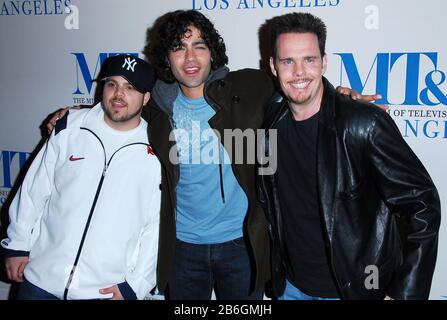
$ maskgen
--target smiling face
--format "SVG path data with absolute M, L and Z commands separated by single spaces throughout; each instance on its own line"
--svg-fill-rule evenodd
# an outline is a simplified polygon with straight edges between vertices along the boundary
M 181 40 L 181 44 L 169 51 L 168 58 L 173 75 L 179 83 L 184 94 L 190 98 L 198 98 L 203 96 L 204 85 L 205 81 L 209 74 L 211 69 L 211 52 L 201 35 L 199 30 L 195 26 L 190 26 L 187 32 Z
M 102 107 L 105 113 L 104 119 L 107 124 L 114 129 L 123 131 L 132 129 L 138 126 L 140 122 L 140 117 L 143 105 L 147 103 L 150 97 L 149 93 L 142 94 L 133 87 L 124 77 L 118 76 L 113 76 L 105 79 L 102 103 Z
M 325 72 L 327 67 L 327 61 L 326 56 L 322 57 L 320 52 L 317 35 L 310 33 L 299 33 L 293 32 L 280 34 L 276 42 L 277 50 L 276 57 L 270 57 L 270 63 L 271 71 L 279 80 L 280 86 L 288 101 L 296 120 L 303 120 L 313 115 L 319 110 L 323 92 L 322 76 Z

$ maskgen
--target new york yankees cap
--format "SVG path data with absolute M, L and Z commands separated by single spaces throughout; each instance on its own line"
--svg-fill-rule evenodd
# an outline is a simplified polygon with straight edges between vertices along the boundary
M 95 81 L 100 80 L 105 80 L 109 77 L 116 76 L 121 76 L 123 77 L 141 93 L 150 92 L 156 80 L 155 69 L 151 64 L 135 56 L 127 55 L 115 55 L 107 58 L 104 62 L 98 77 Z

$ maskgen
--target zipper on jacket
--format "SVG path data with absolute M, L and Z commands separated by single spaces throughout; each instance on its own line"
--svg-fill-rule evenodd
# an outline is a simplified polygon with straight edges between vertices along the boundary
M 222 155 L 221 148 L 224 148 L 222 144 L 220 142 L 219 145 L 219 168 L 220 186 L 222 202 L 225 204 L 225 195 L 224 188 L 223 175 L 222 170 L 223 172 L 222 165 Z
M 274 211 L 277 225 L 276 230 L 278 234 L 278 239 L 282 257 L 286 256 L 285 251 L 286 253 L 284 241 L 281 228 L 282 224 L 282 218 L 279 212 L 280 205 L 278 195 L 276 184 L 276 180 L 274 174 L 269 176 L 270 181 L 271 185 L 274 189 L 272 193 L 273 198 L 272 200 L 276 209 Z M 275 129 L 274 126 L 279 122 L 285 117 L 286 117 L 289 112 L 289 108 L 284 108 L 284 111 L 280 112 L 270 124 L 267 128 L 264 139 L 264 144 L 265 148 L 264 153 L 268 151 L 269 155 L 271 150 L 270 141 L 270 130 Z M 263 179 L 261 180 L 265 191 L 267 188 Z M 278 103 L 283 104 L 286 102 L 282 100 Z M 283 263 L 283 261 L 280 262 Z
M 105 176 L 108 168 L 108 165 L 106 164 L 103 170 L 103 172 L 102 176 L 106 177 Z
M 220 186 L 222 202 L 225 204 L 225 199 L 224 184 L 223 179 L 222 166 L 221 147 L 223 147 L 225 151 L 224 145 L 222 141 L 219 141 L 219 168 Z M 212 106 L 210 107 L 215 111 L 216 115 L 218 111 L 222 109 L 219 105 L 219 104 L 215 102 L 212 98 L 207 95 L 207 87 L 212 83 L 208 83 L 204 89 L 204 96 L 203 96 L 208 105 Z M 210 123 L 210 126 L 213 130 L 213 128 Z
M 67 300 L 68 292 L 70 286 L 74 276 L 83 246 L 87 233 L 91 220 L 93 213 L 103 182 L 107 168 L 107 158 L 105 148 L 101 140 L 94 132 L 87 128 L 81 127 L 81 131 L 83 129 L 89 132 L 95 136 L 100 143 L 103 151 L 104 157 L 104 167 L 95 195 L 85 227 L 83 233 L 76 257 L 69 275 L 64 291 L 63 300 Z
M 136 145 L 143 145 L 150 146 L 149 144 L 140 142 L 132 143 L 123 146 L 116 150 L 107 162 L 107 158 L 106 153 L 103 143 L 99 137 L 91 130 L 82 126 L 80 130 L 85 130 L 89 132 L 95 136 L 100 143 L 102 147 L 104 155 L 104 167 L 95 195 L 89 214 L 84 230 L 75 260 L 72 268 L 69 275 L 67 283 L 64 290 L 63 300 L 67 300 L 68 292 L 76 270 L 80 257 L 87 234 L 99 196 L 108 168 L 113 158 L 117 152 L 129 146 Z
M 177 142 L 176 137 L 174 131 L 176 128 L 172 120 L 172 118 L 170 114 L 166 114 L 168 115 L 168 119 L 171 126 L 171 130 L 170 135 L 172 132 L 173 136 L 174 134 L 175 148 L 176 146 L 178 161 L 180 157 L 177 146 Z M 174 209 L 174 220 L 177 221 L 177 200 L 176 202 L 176 206 Z M 175 186 L 174 190 L 175 194 L 175 200 L 177 197 L 177 187 L 178 181 L 179 180 L 175 181 Z M 179 171 L 180 171 L 179 167 L 178 167 L 177 168 L 179 175 L 180 175 Z M 175 170 L 175 166 L 173 163 L 174 167 L 174 172 Z M 177 163 L 177 167 L 178 165 Z M 178 178 L 180 178 L 179 176 Z
M 285 251 L 282 249 L 285 248 L 283 243 L 281 225 L 282 225 L 281 221 L 282 221 L 278 208 L 280 208 L 279 201 L 276 195 L 277 195 L 276 182 L 274 176 L 275 175 L 270 175 L 269 177 L 271 185 L 274 189 L 272 193 L 274 198 L 270 200 L 274 202 L 273 203 L 274 207 L 278 209 L 276 211 L 275 209 L 275 214 L 277 229 L 279 244 L 281 251 Z M 266 132 L 264 139 L 264 144 L 265 148 L 264 153 L 268 152 L 269 154 L 270 152 L 270 137 L 269 133 L 270 129 L 273 129 L 273 122 L 271 126 L 270 126 Z M 268 189 L 267 188 L 264 182 L 264 179 L 260 179 L 263 185 L 264 190 Z M 268 193 L 266 193 L 265 196 L 268 197 Z M 282 256 L 284 256 L 284 253 L 281 253 Z

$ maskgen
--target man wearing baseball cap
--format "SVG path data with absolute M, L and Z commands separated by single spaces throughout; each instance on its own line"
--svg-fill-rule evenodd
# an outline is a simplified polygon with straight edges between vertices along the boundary
M 97 81 L 103 81 L 104 88 L 103 90 L 102 107 L 105 113 L 104 119 L 109 126 L 118 130 L 123 130 L 120 128 L 133 128 L 140 123 L 140 117 L 143 106 L 149 101 L 150 96 L 150 92 L 155 82 L 155 75 L 153 67 L 145 61 L 135 56 L 121 55 L 109 57 L 104 62 Z M 129 103 L 123 105 L 121 99 L 116 97 L 117 90 L 121 85 L 125 93 Z
M 147 135 L 148 124 L 140 117 L 143 106 L 148 102 L 155 79 L 154 70 L 150 64 L 134 56 L 120 55 L 106 59 L 97 80 L 103 85 L 102 101 L 90 109 L 70 110 L 58 122 L 50 137 L 36 157 L 10 207 L 10 224 L 8 228 L 8 238 L 2 240 L 1 244 L 5 251 L 7 275 L 10 279 L 21 283 L 18 292 L 18 299 L 143 299 L 155 286 L 159 225 L 161 166 L 152 150 Z

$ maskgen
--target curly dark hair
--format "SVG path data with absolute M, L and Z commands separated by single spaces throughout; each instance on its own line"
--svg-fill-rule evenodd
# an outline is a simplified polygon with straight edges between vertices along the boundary
M 325 23 L 319 18 L 309 13 L 298 13 L 294 12 L 275 17 L 269 20 L 270 30 L 270 40 L 273 57 L 276 57 L 277 49 L 277 40 L 280 35 L 284 33 L 312 33 L 317 36 L 319 45 L 320 52 L 322 57 L 325 55 L 325 48 L 327 32 Z
M 154 23 L 152 27 L 147 30 L 146 40 L 146 44 L 143 52 L 148 60 L 153 64 L 157 71 L 158 77 L 167 82 L 175 82 L 168 60 L 168 55 L 170 50 L 180 45 L 183 37 L 188 31 L 189 27 L 194 26 L 200 31 L 201 35 L 211 52 L 211 69 L 214 70 L 227 64 L 228 60 L 226 53 L 226 47 L 224 41 L 215 28 L 212 22 L 201 13 L 193 10 L 176 10 L 178 11 L 169 12 L 158 18 Z

